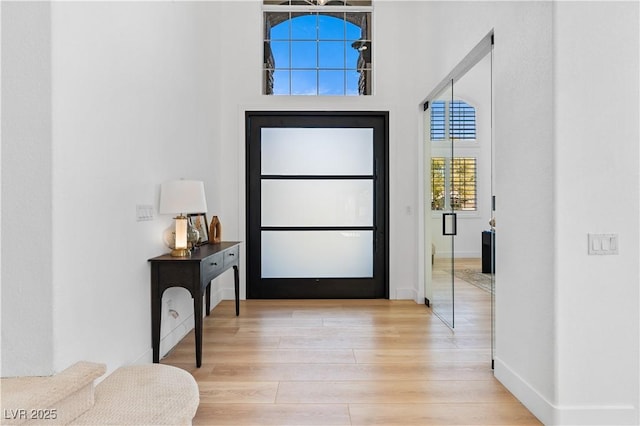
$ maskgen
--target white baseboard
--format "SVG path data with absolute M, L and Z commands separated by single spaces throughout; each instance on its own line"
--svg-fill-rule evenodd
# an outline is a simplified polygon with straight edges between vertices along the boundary
M 186 318 L 170 331 L 160 340 L 160 359 L 166 356 L 194 327 L 194 316 L 192 312 L 191 314 L 186 317 Z
M 636 425 L 640 424 L 640 420 L 638 417 L 638 411 L 632 406 L 625 406 L 621 405 L 615 406 L 612 405 L 608 406 L 562 406 L 556 407 L 556 420 L 553 424 L 562 425 L 607 425 Z
M 511 369 L 503 361 L 496 357 L 494 367 L 494 376 L 545 425 L 579 425 L 583 426 L 592 425 L 639 425 L 640 421 L 638 409 L 632 405 L 577 406 L 559 405 L 550 402 L 528 383 Z
M 178 324 L 161 339 L 160 344 L 160 357 L 161 359 L 167 355 L 194 327 L 194 317 L 192 313 L 181 322 Z M 212 285 L 211 299 L 210 308 L 213 310 L 221 300 L 225 300 L 226 293 L 228 293 L 227 289 L 215 289 Z M 235 294 L 233 289 L 231 289 L 231 299 L 235 299 Z M 206 315 L 203 311 L 203 316 Z
M 545 425 L 553 424 L 554 414 L 554 407 L 551 403 L 527 382 L 504 363 L 499 357 L 494 357 L 494 376 L 523 404 Z
M 217 305 L 220 301 L 225 300 L 235 300 L 235 292 L 234 288 L 223 288 L 218 290 L 215 296 L 218 299 L 215 301 L 215 305 Z M 214 297 L 214 296 L 212 293 L 212 310 L 214 306 Z
M 401 289 L 396 289 L 395 294 L 395 300 L 417 300 L 418 296 L 417 294 L 417 290 L 414 288 L 403 288 Z

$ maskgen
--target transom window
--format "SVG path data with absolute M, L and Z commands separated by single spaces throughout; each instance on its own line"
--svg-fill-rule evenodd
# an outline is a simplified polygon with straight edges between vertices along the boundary
M 359 95 L 370 95 L 372 63 L 371 54 L 371 1 L 331 0 L 287 1 L 263 0 L 264 28 L 263 83 L 263 95 L 328 95 L 332 96 Z

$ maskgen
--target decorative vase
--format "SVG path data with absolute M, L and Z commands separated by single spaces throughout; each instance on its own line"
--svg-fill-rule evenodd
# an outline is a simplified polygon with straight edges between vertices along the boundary
M 209 230 L 209 240 L 213 243 L 220 243 L 222 240 L 222 231 L 221 224 L 217 216 L 213 216 L 211 222 Z

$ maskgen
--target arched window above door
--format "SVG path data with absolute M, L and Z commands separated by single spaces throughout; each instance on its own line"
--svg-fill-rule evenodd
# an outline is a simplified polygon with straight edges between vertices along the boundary
M 372 86 L 371 17 L 372 10 L 371 1 L 318 0 L 300 1 L 291 0 L 285 1 L 263 0 L 264 43 L 263 66 L 263 95 L 300 95 L 329 96 L 370 95 Z

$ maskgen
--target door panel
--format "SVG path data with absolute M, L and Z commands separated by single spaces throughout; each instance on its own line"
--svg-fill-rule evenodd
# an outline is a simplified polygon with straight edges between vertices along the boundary
M 388 113 L 326 112 L 248 112 L 246 117 L 247 133 L 247 206 L 248 298 L 361 298 L 388 297 L 387 212 L 387 175 Z
M 346 180 L 298 180 L 294 179 L 282 180 L 267 180 L 263 179 L 261 185 L 261 200 L 262 226 L 373 226 L 374 219 L 373 210 L 373 197 L 374 187 L 372 179 Z
M 492 361 L 495 355 L 495 318 L 494 314 L 495 294 L 495 261 L 493 253 L 489 259 L 480 258 L 481 233 L 484 254 L 485 234 L 490 234 L 491 248 L 495 242 L 495 232 L 485 232 L 486 225 L 495 226 L 494 172 L 493 51 L 494 36 L 491 30 L 451 71 L 429 94 L 424 101 L 424 199 L 425 303 L 452 329 L 456 323 L 456 303 L 461 313 L 468 305 L 490 300 L 491 334 L 490 340 Z M 479 274 L 490 273 L 490 284 L 487 290 L 484 279 L 472 282 L 465 279 L 470 273 Z M 487 315 L 481 315 L 471 321 L 460 322 L 466 331 L 478 326 Z M 481 281 L 482 285 L 476 292 L 472 287 Z M 490 271 L 485 266 L 485 260 L 491 260 Z M 456 271 L 460 278 L 455 277 Z
M 440 246 L 448 249 L 443 253 L 436 253 L 432 268 L 432 309 L 435 314 L 451 327 L 455 327 L 455 315 L 454 248 L 454 239 L 457 232 L 457 218 L 452 206 L 450 194 L 445 193 L 452 185 L 450 162 L 447 158 L 453 158 L 453 152 L 454 146 L 449 126 L 450 112 L 448 107 L 453 97 L 453 85 L 451 81 L 439 95 L 432 100 L 427 111 L 430 115 L 431 127 L 428 149 L 433 150 L 432 157 L 443 159 L 438 164 L 438 168 L 434 168 L 428 181 L 432 183 L 431 204 L 432 214 L 437 214 L 441 222 L 441 235 L 437 236 L 441 243 Z
M 373 175 L 373 159 L 374 152 L 372 128 L 288 128 L 280 127 L 270 128 L 261 128 L 261 173 L 265 175 Z
M 356 278 L 373 278 L 373 231 L 262 231 L 262 278 L 331 278 L 335 277 Z

